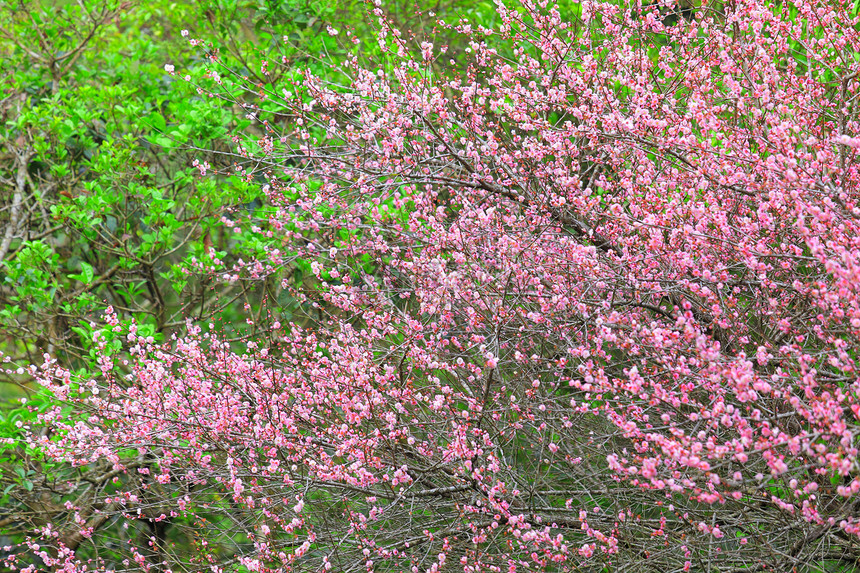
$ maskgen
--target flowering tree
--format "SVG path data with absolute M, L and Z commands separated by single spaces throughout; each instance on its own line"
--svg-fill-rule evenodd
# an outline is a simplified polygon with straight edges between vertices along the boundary
M 526 1 L 511 8 L 499 3 L 496 29 L 458 25 L 472 60 L 465 70 L 439 68 L 446 49 L 424 41 L 413 54 L 411 41 L 380 19 L 379 41 L 394 63 L 374 70 L 347 61 L 348 86 L 331 84 L 304 73 L 291 94 L 231 81 L 215 52 L 206 91 L 229 98 L 243 88 L 259 99 L 240 101 L 260 130 L 237 143 L 237 152 L 260 165 L 279 213 L 269 222 L 285 247 L 235 270 L 234 281 L 295 264 L 313 276 L 283 285 L 306 311 L 302 322 L 267 325 L 272 336 L 236 347 L 210 327 L 189 325 L 187 335 L 160 346 L 111 322 L 101 335 L 103 378 L 80 381 L 48 361 L 39 376 L 71 410 L 58 407 L 41 416 L 52 432 L 33 441 L 49 457 L 79 464 L 112 463 L 114 480 L 92 484 L 97 511 L 83 516 L 70 504 L 67 523 L 46 527 L 30 548 L 46 563 L 71 570 L 125 565 L 159 570 L 338 571 L 548 570 L 631 571 L 849 571 L 860 558 L 857 350 L 860 337 L 860 211 L 856 103 L 860 25 L 853 2 L 735 0 L 686 5 L 586 1 L 565 9 Z M 143 546 L 98 538 L 98 524 L 117 519 L 151 533 Z M 181 538 L 196 544 L 190 556 L 172 549 Z M 129 356 L 113 351 L 121 334 Z

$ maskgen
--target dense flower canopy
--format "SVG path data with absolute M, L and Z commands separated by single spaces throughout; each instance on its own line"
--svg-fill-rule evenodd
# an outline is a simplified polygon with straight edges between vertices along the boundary
M 179 570 L 321 571 L 742 570 L 825 571 L 858 560 L 860 473 L 857 442 L 860 394 L 856 354 L 860 340 L 860 223 L 857 109 L 860 23 L 852 2 L 734 0 L 681 9 L 673 3 L 583 2 L 572 9 L 534 3 L 499 4 L 496 30 L 457 25 L 472 63 L 464 70 L 441 69 L 446 47 L 412 42 L 380 20 L 379 41 L 391 58 L 387 66 L 369 70 L 354 59 L 343 66 L 352 83 L 338 86 L 304 73 L 290 94 L 247 86 L 259 99 L 241 102 L 259 130 L 237 141 L 237 155 L 259 166 L 278 212 L 267 224 L 284 248 L 236 269 L 234 280 L 304 264 L 312 277 L 282 285 L 306 306 L 305 323 L 269 324 L 271 336 L 238 349 L 204 324 L 163 346 L 125 332 L 127 363 L 103 344 L 103 378 L 70 385 L 70 374 L 47 363 L 41 377 L 76 413 L 58 407 L 42 417 L 56 432 L 33 440 L 51 456 L 81 464 L 111 458 L 123 485 L 102 493 L 104 514 L 153 523 L 150 552 L 129 549 L 129 564 Z M 195 560 L 180 563 L 154 525 L 163 520 L 187 523 L 200 537 Z M 81 561 L 49 528 L 44 538 L 61 548 L 42 557 L 76 571 L 111 564 Z M 226 98 L 236 93 L 218 56 L 212 53 L 212 71 L 201 89 Z M 233 555 L 207 549 L 207 540 L 228 534 L 248 540 Z

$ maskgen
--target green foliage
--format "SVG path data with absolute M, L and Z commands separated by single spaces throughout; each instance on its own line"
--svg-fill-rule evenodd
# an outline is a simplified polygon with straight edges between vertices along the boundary
M 133 316 L 162 335 L 193 312 L 201 317 L 199 290 L 213 287 L 212 273 L 223 269 L 245 240 L 252 240 L 256 252 L 261 246 L 251 232 L 239 234 L 224 230 L 220 220 L 251 202 L 264 200 L 259 188 L 231 175 L 228 165 L 218 165 L 219 154 L 227 150 L 231 114 L 201 97 L 191 85 L 164 72 L 166 61 L 193 70 L 200 62 L 179 31 L 195 22 L 221 20 L 237 27 L 247 24 L 249 4 L 155 2 L 144 5 L 115 2 L 20 2 L 0 9 L 0 49 L 3 53 L 2 83 L 4 90 L 0 135 L 6 153 L 0 157 L 0 176 L 11 193 L 0 192 L 4 209 L 0 226 L 9 230 L 0 240 L 0 331 L 10 337 L 0 343 L 3 354 L 28 363 L 45 350 L 61 355 L 68 364 L 82 368 L 89 360 L 79 323 L 86 323 L 111 303 L 125 322 Z M 225 174 L 204 180 L 192 166 L 195 161 Z M 258 22 L 273 13 L 257 6 L 250 17 Z M 192 260 L 205 261 L 215 253 L 221 264 L 192 266 Z M 262 28 L 247 43 L 259 42 Z M 237 56 L 249 46 L 236 44 Z M 11 391 L 8 385 L 0 387 L 0 396 Z M 21 382 L 7 376 L 5 382 Z

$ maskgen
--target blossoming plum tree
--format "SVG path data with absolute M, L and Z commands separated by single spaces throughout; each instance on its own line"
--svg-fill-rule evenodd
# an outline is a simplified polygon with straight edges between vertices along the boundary
M 237 154 L 254 160 L 269 181 L 270 200 L 280 208 L 270 224 L 283 238 L 284 249 L 235 271 L 235 281 L 283 265 L 300 264 L 314 276 L 285 286 L 308 312 L 303 324 L 271 324 L 272 337 L 237 347 L 203 324 L 165 346 L 126 333 L 128 359 L 108 353 L 112 324 L 103 331 L 103 378 L 81 382 L 48 361 L 40 377 L 75 414 L 58 407 L 42 416 L 54 434 L 33 440 L 48 456 L 85 465 L 107 457 L 115 466 L 116 483 L 93 484 L 101 515 L 151 527 L 148 547 L 109 547 L 149 570 L 348 571 L 849 571 L 858 567 L 860 468 L 858 455 L 860 306 L 860 125 L 857 120 L 860 23 L 853 1 L 707 1 L 676 15 L 674 3 L 583 2 L 567 9 L 526 0 L 514 6 L 500 4 L 494 30 L 458 23 L 472 61 L 466 69 L 444 69 L 445 47 L 409 39 L 380 20 L 379 42 L 391 57 L 386 68 L 367 69 L 355 58 L 343 66 L 352 83 L 337 86 L 304 73 L 291 94 L 227 80 L 226 65 L 212 52 L 210 80 L 200 90 L 225 97 L 244 86 L 251 96 L 240 101 L 261 129 L 237 142 Z M 111 565 L 89 521 L 71 508 L 65 530 L 93 540 L 69 550 L 70 535 L 48 528 L 33 546 L 45 562 L 71 571 Z M 183 558 L 170 548 L 183 534 L 198 550 Z

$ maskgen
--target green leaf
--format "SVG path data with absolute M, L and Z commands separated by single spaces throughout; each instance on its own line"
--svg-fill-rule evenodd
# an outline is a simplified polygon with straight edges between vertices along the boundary
M 177 294 L 177 295 L 181 295 L 187 284 L 187 281 L 175 281 L 171 283 L 171 285 L 173 289 Z
M 81 263 L 82 270 L 82 274 L 84 278 L 84 282 L 87 284 L 91 284 L 93 280 L 94 276 L 94 268 L 89 264 L 85 262 Z
M 148 122 L 154 131 L 162 133 L 166 130 L 166 122 L 164 117 L 161 114 L 155 113 L 148 116 Z

